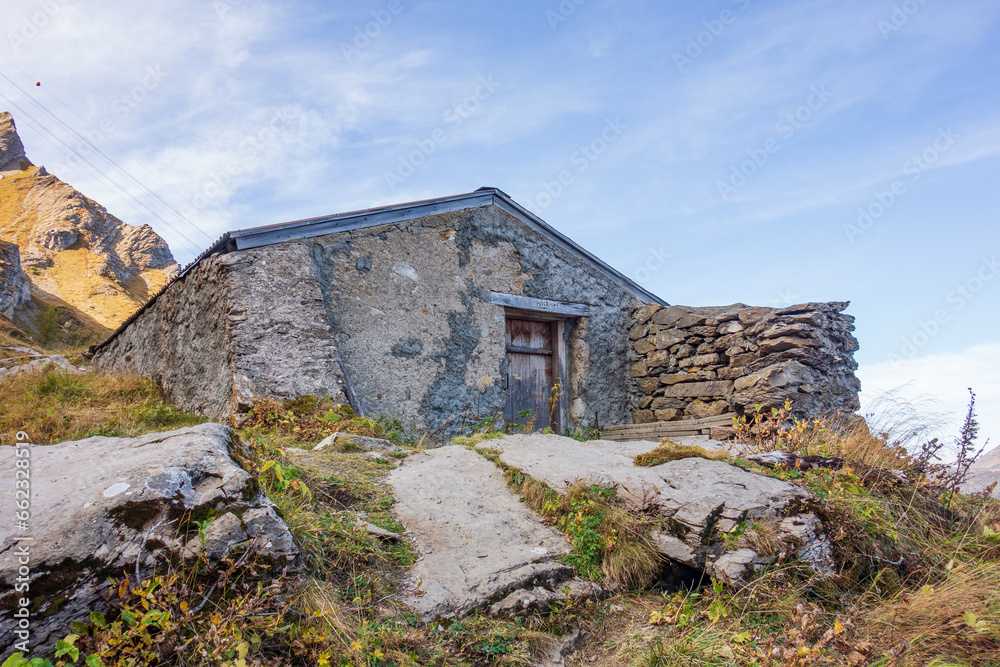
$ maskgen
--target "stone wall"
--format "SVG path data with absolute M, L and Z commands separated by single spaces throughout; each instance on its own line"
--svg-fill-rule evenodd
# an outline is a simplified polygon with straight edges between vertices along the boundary
M 630 372 L 637 382 L 638 400 L 635 423 L 645 423 L 708 417 L 728 413 L 752 413 L 757 404 L 766 409 L 791 401 L 795 415 L 810 416 L 858 410 L 860 383 L 853 372 L 858 368 L 853 356 L 859 345 L 852 334 L 854 318 L 843 313 L 848 302 L 802 304 L 781 309 L 746 307 L 743 303 L 724 307 L 700 308 L 647 304 L 635 310 L 630 336 L 639 359 Z

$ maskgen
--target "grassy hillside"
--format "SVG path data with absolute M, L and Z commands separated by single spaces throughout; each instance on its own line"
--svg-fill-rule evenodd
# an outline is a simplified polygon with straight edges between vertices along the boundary
M 250 553 L 211 569 L 204 561 L 141 584 L 123 577 L 112 602 L 118 612 L 75 627 L 56 664 L 119 665 L 327 665 L 379 667 L 410 665 L 532 665 L 557 639 L 579 626 L 583 631 L 580 646 L 566 664 L 627 666 L 735 665 L 1000 665 L 1000 502 L 983 497 L 954 495 L 933 478 L 927 464 L 898 446 L 890 432 L 872 435 L 863 424 L 835 425 L 820 420 L 780 429 L 764 420 L 741 429 L 750 448 L 842 458 L 840 468 L 768 469 L 743 459 L 733 463 L 799 484 L 817 493 L 842 570 L 831 579 L 821 579 L 792 560 L 776 559 L 743 588 L 729 588 L 708 580 L 683 588 L 664 565 L 622 561 L 628 539 L 639 543 L 644 516 L 631 516 L 601 487 L 582 487 L 564 501 L 511 470 L 507 479 L 513 488 L 565 533 L 576 548 L 568 562 L 618 591 L 603 601 L 572 600 L 519 620 L 474 617 L 437 624 L 420 623 L 397 599 L 402 572 L 417 556 L 408 542 L 384 542 L 360 528 L 356 518 L 399 532 L 385 478 L 396 462 L 375 460 L 352 450 L 297 454 L 334 429 L 399 440 L 392 419 L 364 420 L 329 402 L 306 399 L 285 404 L 260 403 L 239 431 L 249 448 L 245 464 L 275 501 L 307 556 L 306 577 L 293 580 Z M 196 423 L 198 418 L 174 410 L 151 383 L 134 378 L 65 375 L 51 371 L 0 382 L 0 423 L 5 434 L 20 428 L 49 443 L 90 434 L 131 435 Z M 738 526 L 724 539 L 766 551 L 769 535 L 752 521 Z M 888 467 L 906 472 L 907 483 L 885 473 Z

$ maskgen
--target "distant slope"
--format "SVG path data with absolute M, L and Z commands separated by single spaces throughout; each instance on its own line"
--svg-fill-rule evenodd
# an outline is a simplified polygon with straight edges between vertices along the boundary
M 973 493 L 981 491 L 993 483 L 1000 482 L 1000 445 L 983 454 L 982 458 L 970 469 L 969 479 L 963 487 L 963 491 Z M 991 495 L 1000 499 L 1000 483 Z
M 31 302 L 16 309 L 12 320 L 30 333 L 37 332 L 40 319 L 49 306 L 56 307 L 63 333 L 72 330 L 77 334 L 64 342 L 82 345 L 96 340 L 110 332 L 175 275 L 178 267 L 165 241 L 148 226 L 131 226 L 109 214 L 104 207 L 28 161 L 9 113 L 0 113 L 0 166 L 9 169 L 0 173 L 0 240 L 15 244 L 19 250 L 21 267 L 30 281 Z

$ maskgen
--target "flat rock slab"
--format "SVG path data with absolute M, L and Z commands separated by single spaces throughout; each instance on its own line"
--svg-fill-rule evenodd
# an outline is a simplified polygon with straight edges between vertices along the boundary
M 404 584 L 404 601 L 426 620 L 445 617 L 460 617 L 477 609 L 486 608 L 518 590 L 541 586 L 553 591 L 573 576 L 572 569 L 554 560 L 571 550 L 563 535 L 543 522 L 507 488 L 503 475 L 496 466 L 471 450 L 458 446 L 449 446 L 411 455 L 388 477 L 396 499 L 394 512 L 414 541 L 420 557 L 408 574 Z
M 604 485 L 617 484 L 622 495 L 632 502 L 641 502 L 654 488 L 658 495 L 658 503 L 666 509 L 679 511 L 686 507 L 709 504 L 721 505 L 740 510 L 765 509 L 779 503 L 783 505 L 794 498 L 806 498 L 810 494 L 800 487 L 722 462 L 693 457 L 649 467 L 636 466 L 631 458 L 637 454 L 649 451 L 655 447 L 637 442 L 614 442 L 597 440 L 582 442 L 556 435 L 531 434 L 507 436 L 503 440 L 483 442 L 480 446 L 500 449 L 502 461 L 543 482 L 558 491 L 564 490 L 577 481 Z
M 764 561 L 743 554 L 738 568 L 731 557 L 723 558 L 724 550 L 720 535 L 733 529 L 743 520 L 754 519 L 771 523 L 792 552 L 799 552 L 816 569 L 824 570 L 830 567 L 829 545 L 821 537 L 822 528 L 814 515 L 789 511 L 789 505 L 814 498 L 801 487 L 723 462 L 691 457 L 646 468 L 634 465 L 632 456 L 652 449 L 649 444 L 643 449 L 638 442 L 579 441 L 555 435 L 532 434 L 508 436 L 500 440 L 482 442 L 479 447 L 498 449 L 502 462 L 562 492 L 576 482 L 615 487 L 620 497 L 637 506 L 657 507 L 660 514 L 671 518 L 672 530 L 654 535 L 654 541 L 666 557 L 726 579 L 739 579 L 744 565 L 759 564 Z M 815 543 L 826 545 L 825 550 L 813 548 Z

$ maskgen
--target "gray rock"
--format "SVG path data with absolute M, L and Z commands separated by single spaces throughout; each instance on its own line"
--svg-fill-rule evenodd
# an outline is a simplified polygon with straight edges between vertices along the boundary
M 409 456 L 389 477 L 396 501 L 394 512 L 413 539 L 420 558 L 405 576 L 403 601 L 426 620 L 444 617 L 461 617 L 479 609 L 487 609 L 493 601 L 503 599 L 515 591 L 540 588 L 556 592 L 573 577 L 573 570 L 554 559 L 571 550 L 564 536 L 552 527 L 546 525 L 510 492 L 500 471 L 491 463 L 471 450 L 457 446 L 447 446 Z
M 25 155 L 25 150 L 15 126 L 12 115 L 8 112 L 0 112 L 0 172 L 7 171 L 21 171 L 32 165 Z
M 671 306 L 657 310 L 652 317 L 652 323 L 666 327 L 676 326 L 678 321 L 690 313 L 693 309 L 681 306 Z
M 500 601 L 490 606 L 489 611 L 491 615 L 506 616 L 517 616 L 536 611 L 542 612 L 547 611 L 552 603 L 565 601 L 572 598 L 589 598 L 601 596 L 605 591 L 596 584 L 578 578 L 574 578 L 553 589 L 545 588 L 541 586 L 515 590 Z
M 745 520 L 760 520 L 773 526 L 787 553 L 796 554 L 821 575 L 832 572 L 832 550 L 822 534 L 822 526 L 814 515 L 801 508 L 816 498 L 803 488 L 722 462 L 692 457 L 652 467 L 636 467 L 632 460 L 638 443 L 614 443 L 603 441 L 578 442 L 561 436 L 535 434 L 508 436 L 501 441 L 484 442 L 480 446 L 496 448 L 503 462 L 545 483 L 558 492 L 563 492 L 576 481 L 613 486 L 621 497 L 635 506 L 655 506 L 660 514 L 671 519 L 669 532 L 651 536 L 665 556 L 729 582 L 742 579 L 744 557 L 729 556 L 718 569 L 718 560 L 727 554 L 721 534 Z M 656 445 L 646 442 L 644 452 Z
M 566 664 L 564 659 L 581 645 L 583 638 L 583 634 L 578 627 L 574 627 L 571 631 L 561 637 L 557 638 L 551 645 L 546 648 L 544 655 L 536 660 L 535 667 L 562 667 Z
M 732 320 L 722 324 L 718 327 L 718 334 L 723 335 L 734 334 L 742 331 L 744 327 L 737 321 Z
M 666 388 L 664 395 L 667 397 L 719 397 L 724 396 L 732 392 L 734 386 L 732 381 L 706 381 L 704 382 L 692 382 L 675 384 Z
M 12 319 L 15 310 L 30 301 L 30 282 L 21 265 L 19 249 L 17 245 L 0 240 L 0 313 L 8 319 Z
M 398 542 L 403 536 L 394 532 L 383 529 L 373 524 L 359 520 L 359 523 L 364 530 L 370 534 L 390 542 Z
M 33 350 L 23 351 L 23 356 L 0 359 L 0 379 L 23 372 L 35 372 L 50 366 L 55 366 L 71 374 L 80 374 L 86 372 L 86 369 L 72 364 L 62 355 L 45 355 Z
M 229 454 L 243 447 L 231 429 L 217 424 L 204 425 L 134 438 L 97 437 L 54 445 L 31 447 L 31 514 L 27 532 L 16 532 L 12 521 L 0 524 L 0 608 L 13 609 L 16 597 L 13 588 L 19 565 L 16 554 L 19 544 L 30 546 L 30 593 L 33 606 L 31 645 L 47 647 L 67 633 L 72 622 L 86 619 L 88 612 L 104 610 L 101 594 L 109 577 L 121 577 L 124 572 L 146 576 L 163 557 L 189 558 L 203 551 L 213 561 L 228 556 L 233 549 L 249 547 L 254 540 L 279 566 L 297 566 L 298 550 L 270 500 L 260 492 L 248 473 L 235 463 Z M 0 475 L 0 499 L 7 507 L 15 507 L 15 475 Z M 0 654 L 8 654 L 16 638 L 12 624 L 0 624 Z M 196 526 L 180 524 L 184 517 L 215 514 L 200 538 Z M 14 447 L 7 447 L 4 456 L 11 458 L 5 469 L 14 470 Z M 32 541 L 16 541 L 29 536 Z
M 315 446 L 313 450 L 320 451 L 328 447 L 345 445 L 361 450 L 372 452 L 384 452 L 400 454 L 406 454 L 407 450 L 394 444 L 387 440 L 371 437 L 337 432 L 326 437 Z

